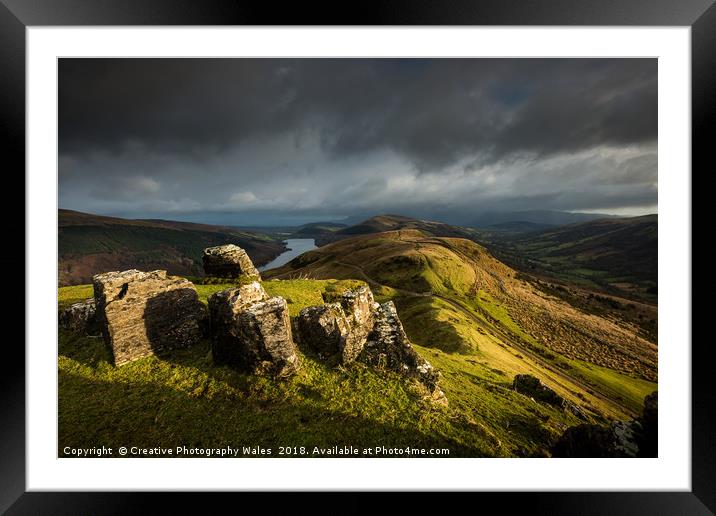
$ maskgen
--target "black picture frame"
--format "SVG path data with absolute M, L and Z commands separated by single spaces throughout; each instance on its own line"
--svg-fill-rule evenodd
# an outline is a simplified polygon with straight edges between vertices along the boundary
M 13 182 L 17 198 L 22 202 L 24 189 L 25 149 L 25 29 L 32 26 L 133 25 L 524 25 L 690 26 L 692 39 L 692 171 L 712 167 L 707 130 L 714 127 L 716 80 L 716 5 L 713 0 L 492 0 L 488 1 L 454 0 L 449 3 L 425 0 L 397 0 L 390 2 L 353 4 L 353 9 L 337 1 L 329 6 L 311 2 L 244 2 L 213 0 L 0 0 L 0 144 L 3 148 L 3 184 Z M 498 502 L 503 509 L 555 514 L 713 514 L 716 508 L 716 429 L 711 409 L 715 406 L 716 394 L 709 381 L 711 363 L 708 359 L 710 341 L 692 342 L 692 492 L 521 493 L 479 493 L 480 503 Z M 23 348 L 8 338 L 4 344 L 2 373 L 0 377 L 0 511 L 9 514 L 95 514 L 141 512 L 149 508 L 145 496 L 156 496 L 166 512 L 180 506 L 178 513 L 192 512 L 195 507 L 186 493 L 27 493 L 25 487 L 25 361 Z M 16 238 L 12 258 L 2 258 L 3 264 L 15 271 L 5 284 L 15 292 L 24 291 L 20 278 L 19 242 L 25 240 L 16 219 L 24 207 L 12 210 L 3 204 L 6 214 L 15 216 Z M 355 503 L 342 503 L 342 513 L 375 505 L 354 493 Z M 421 496 L 413 496 L 404 509 L 425 504 Z M 222 503 L 228 495 L 213 495 L 212 504 Z M 283 498 L 274 496 L 271 504 L 280 503 Z M 26 305 L 14 299 L 15 308 Z

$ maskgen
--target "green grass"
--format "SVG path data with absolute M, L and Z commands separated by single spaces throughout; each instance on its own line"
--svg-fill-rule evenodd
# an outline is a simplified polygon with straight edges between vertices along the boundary
M 563 358 L 562 360 L 570 365 L 576 373 L 585 380 L 597 390 L 611 395 L 637 413 L 641 413 L 645 396 L 658 389 L 658 384 L 642 379 L 632 377 L 617 371 L 582 361 Z
M 574 416 L 534 401 L 511 390 L 512 366 L 518 369 L 524 365 L 489 337 L 478 333 L 474 336 L 476 348 L 462 353 L 450 353 L 416 344 L 416 349 L 443 373 L 442 386 L 449 400 L 448 407 L 430 402 L 423 386 L 390 372 L 375 370 L 358 363 L 336 369 L 319 360 L 308 349 L 300 349 L 301 367 L 298 374 L 281 382 L 212 365 L 209 342 L 162 357 L 149 357 L 118 367 L 111 366 L 102 339 L 59 331 L 59 448 L 131 445 L 149 447 L 252 445 L 270 447 L 275 457 L 279 446 L 323 447 L 337 445 L 448 448 L 451 456 L 544 456 L 555 438 L 567 427 L 578 423 Z M 269 294 L 287 297 L 292 317 L 305 306 L 330 301 L 346 289 L 361 283 L 354 280 L 292 280 L 263 282 Z M 444 328 L 421 323 L 421 310 L 448 310 L 438 301 L 422 298 L 406 308 L 417 312 L 406 318 L 406 330 L 411 334 L 433 331 L 423 343 L 444 333 Z M 59 288 L 58 300 L 62 306 L 91 296 L 92 286 Z M 210 294 L 232 285 L 196 285 L 201 299 L 205 301 Z M 502 359 L 493 359 L 491 353 L 502 353 Z

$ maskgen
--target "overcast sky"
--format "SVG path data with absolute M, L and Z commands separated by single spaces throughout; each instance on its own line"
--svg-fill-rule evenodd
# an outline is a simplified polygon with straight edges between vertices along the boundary
M 629 214 L 656 213 L 657 194 L 657 61 L 653 59 L 61 59 L 59 67 L 59 207 L 109 215 L 165 218 L 241 225 L 298 223 L 384 213 L 396 213 L 466 224 L 482 211 L 557 210 Z

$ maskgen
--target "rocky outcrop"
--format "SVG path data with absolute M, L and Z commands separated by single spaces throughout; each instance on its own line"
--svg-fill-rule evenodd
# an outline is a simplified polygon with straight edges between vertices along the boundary
M 589 419 L 586 413 L 579 407 L 573 403 L 568 401 L 563 398 L 552 389 L 545 385 L 537 378 L 528 374 L 519 374 L 514 377 L 513 382 L 513 389 L 518 392 L 529 397 L 535 401 L 551 405 L 571 413 L 578 418 L 584 421 L 588 421 Z
M 407 337 L 392 301 L 380 305 L 375 302 L 371 290 L 366 286 L 343 293 L 339 302 L 304 308 L 298 315 L 296 326 L 301 343 L 317 352 L 320 358 L 338 357 L 341 363 L 345 364 L 357 360 L 374 367 L 395 371 L 409 377 L 415 378 L 425 386 L 436 400 L 447 401 L 443 392 L 438 386 L 440 375 L 429 362 L 422 358 L 415 350 Z
M 59 324 L 62 328 L 79 333 L 88 334 L 94 334 L 99 333 L 99 327 L 96 316 L 96 305 L 93 297 L 84 301 L 73 304 L 63 310 L 59 314 Z
M 154 354 L 160 354 L 173 349 L 191 346 L 201 339 L 207 311 L 199 300 L 193 284 L 184 278 L 168 277 L 166 271 L 142 272 L 136 269 L 119 272 L 110 272 L 93 276 L 97 321 L 105 341 L 111 351 L 115 365 L 119 365 Z
M 643 413 L 641 417 L 627 421 L 616 421 L 607 426 L 584 424 L 568 428 L 555 444 L 552 450 L 552 457 L 582 457 L 586 458 L 599 457 L 657 457 L 658 425 L 658 417 L 656 403 L 658 394 L 654 392 L 645 398 L 645 404 Z
M 655 391 L 645 397 L 643 414 L 641 418 L 642 430 L 643 428 L 640 444 L 639 457 L 658 457 L 658 392 Z
M 532 398 L 537 401 L 560 407 L 564 407 L 565 400 L 553 390 L 545 385 L 537 378 L 528 374 L 519 374 L 514 377 L 513 384 L 513 389 L 518 392 Z
M 245 250 L 238 246 L 233 244 L 205 248 L 202 258 L 204 271 L 206 276 L 225 278 L 236 278 L 243 277 L 251 279 L 260 279 L 259 271 L 255 267 Z
M 372 293 L 367 286 L 344 292 L 339 302 L 309 307 L 302 310 L 297 319 L 297 326 L 301 341 L 318 353 L 320 358 L 326 358 L 338 356 L 341 363 L 349 363 L 355 360 L 362 351 L 369 333 L 373 330 L 374 316 L 377 306 L 374 300 Z
M 344 293 L 340 301 L 343 310 L 347 317 L 350 331 L 341 351 L 343 363 L 351 362 L 356 359 L 363 350 L 369 334 L 373 329 L 375 319 L 375 315 L 379 307 L 375 301 L 372 292 L 369 287 L 365 286 L 357 289 L 348 291 Z
M 274 297 L 264 301 L 252 304 L 238 314 L 235 328 L 237 345 L 235 349 L 238 365 L 254 373 L 278 376 L 286 376 L 295 372 L 298 368 L 299 363 L 292 335 L 287 302 L 284 298 Z
M 574 457 L 595 458 L 618 457 L 623 456 L 616 450 L 615 439 L 610 427 L 588 424 L 582 424 L 577 426 L 568 428 L 560 438 L 553 448 L 552 453 L 552 457 Z
M 346 346 L 351 330 L 348 320 L 340 303 L 330 303 L 304 308 L 299 314 L 296 323 L 300 341 L 304 343 L 318 353 L 319 358 L 329 358 L 340 354 L 343 362 L 342 353 Z
M 235 288 L 231 288 L 212 294 L 208 299 L 208 305 L 210 317 L 210 326 L 212 335 L 219 336 L 226 333 L 227 328 L 231 328 L 235 323 L 238 314 L 252 304 L 257 302 L 266 301 L 269 297 L 258 280 Z
M 369 334 L 360 358 L 364 362 L 375 367 L 393 370 L 417 379 L 438 399 L 444 399 L 444 394 L 438 386 L 440 375 L 438 371 L 433 368 L 431 364 L 419 355 L 412 346 L 404 330 L 393 302 L 389 301 L 378 306 L 375 313 L 375 320 L 372 330 Z
M 218 365 L 227 365 L 249 372 L 279 376 L 285 376 L 295 372 L 299 363 L 292 335 L 286 300 L 279 297 L 270 298 L 258 281 L 215 293 L 208 299 L 212 340 L 212 359 Z

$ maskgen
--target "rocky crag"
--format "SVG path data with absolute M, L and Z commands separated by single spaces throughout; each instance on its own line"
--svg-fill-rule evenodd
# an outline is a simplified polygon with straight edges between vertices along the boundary
M 604 457 L 612 458 L 623 457 L 658 457 L 658 392 L 655 391 L 644 398 L 644 408 L 641 417 L 626 421 L 616 421 L 607 426 L 584 424 L 568 428 L 555 444 L 552 450 L 552 457 L 581 457 L 585 458 Z
M 167 276 L 166 271 L 143 272 L 135 270 L 97 274 L 93 279 L 97 320 L 106 343 L 111 351 L 115 364 L 119 365 L 154 354 L 161 354 L 173 349 L 192 346 L 202 338 L 206 310 L 200 301 L 193 284 L 186 279 Z
M 528 374 L 517 374 L 513 380 L 513 389 L 537 402 L 548 404 L 572 413 L 581 420 L 588 420 L 587 415 L 576 405 L 566 400 L 555 392 L 554 390 L 545 385 L 537 378 Z
M 231 244 L 212 247 L 204 249 L 202 259 L 205 276 L 224 278 L 238 278 L 242 277 L 260 280 L 260 275 L 250 258 L 244 249 L 236 245 Z
M 204 336 L 211 339 L 212 358 L 215 363 L 251 373 L 282 377 L 295 373 L 300 367 L 299 353 L 295 340 L 314 352 L 321 359 L 344 365 L 356 361 L 381 369 L 391 370 L 417 380 L 427 388 L 435 400 L 446 402 L 446 397 L 438 385 L 440 373 L 416 352 L 406 335 L 393 303 L 377 304 L 367 285 L 344 293 L 337 302 L 308 307 L 302 310 L 292 326 L 286 299 L 279 297 L 269 297 L 261 284 L 258 272 L 244 250 L 234 245 L 209 248 L 203 252 L 206 276 L 241 279 L 237 286 L 216 293 L 208 298 L 208 311 L 199 300 L 196 288 L 186 279 L 168 276 L 166 271 L 143 272 L 136 270 L 98 274 L 93 279 L 95 298 L 71 306 L 60 314 L 60 325 L 70 330 L 91 333 L 100 330 L 117 366 L 154 354 L 162 355 L 174 349 L 196 345 Z

